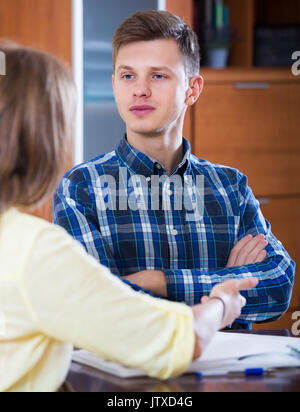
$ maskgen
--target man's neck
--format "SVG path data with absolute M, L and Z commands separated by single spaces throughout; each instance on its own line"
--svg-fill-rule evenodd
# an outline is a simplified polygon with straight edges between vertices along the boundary
M 127 140 L 130 145 L 140 152 L 153 159 L 159 162 L 164 168 L 170 176 L 175 169 L 180 163 L 182 160 L 184 155 L 183 150 L 183 141 L 182 134 L 165 134 L 150 136 L 152 135 L 147 135 L 147 136 L 127 131 Z

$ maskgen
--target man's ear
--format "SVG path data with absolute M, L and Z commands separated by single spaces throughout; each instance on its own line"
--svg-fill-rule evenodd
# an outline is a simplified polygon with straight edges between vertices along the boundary
M 188 106 L 192 106 L 198 99 L 200 95 L 202 92 L 204 85 L 204 80 L 202 76 L 198 75 L 190 79 L 188 89 L 186 93 L 186 98 L 185 102 Z

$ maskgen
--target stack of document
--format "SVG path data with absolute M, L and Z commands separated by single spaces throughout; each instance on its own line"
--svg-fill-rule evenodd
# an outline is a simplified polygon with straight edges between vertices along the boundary
M 272 369 L 283 368 L 300 367 L 300 339 L 295 338 L 272 336 L 218 332 L 208 347 L 200 358 L 192 362 L 186 372 L 187 373 L 201 372 L 205 375 L 222 375 L 234 372 L 243 372 L 247 369 L 261 368 L 266 371 Z M 82 364 L 92 367 L 119 377 L 125 378 L 146 376 L 143 371 L 126 367 L 103 359 L 95 355 L 85 351 L 80 350 L 73 353 L 73 361 Z

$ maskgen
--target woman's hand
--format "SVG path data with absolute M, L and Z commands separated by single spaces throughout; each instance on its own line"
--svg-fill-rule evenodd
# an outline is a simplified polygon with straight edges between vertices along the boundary
M 231 324 L 240 316 L 242 308 L 246 305 L 246 299 L 239 293 L 243 290 L 248 290 L 256 287 L 258 283 L 258 279 L 254 278 L 247 278 L 245 279 L 229 280 L 214 287 L 209 297 L 202 297 L 202 304 L 193 306 L 192 308 L 195 324 L 195 346 L 193 359 L 198 358 L 209 343 L 217 331 Z
M 208 300 L 214 297 L 221 298 L 225 305 L 224 316 L 222 323 L 221 328 L 222 329 L 233 323 L 241 314 L 241 310 L 246 304 L 246 299 L 239 293 L 243 290 L 248 290 L 256 287 L 259 282 L 257 278 L 248 278 L 244 279 L 229 280 L 214 287 L 208 299 Z

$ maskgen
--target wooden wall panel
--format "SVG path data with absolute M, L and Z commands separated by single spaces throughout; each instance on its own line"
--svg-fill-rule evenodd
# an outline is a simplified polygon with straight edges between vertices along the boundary
M 272 198 L 266 198 L 261 206 L 261 209 L 264 216 L 271 224 L 272 233 L 274 234 L 279 241 L 281 241 L 291 257 L 296 262 L 298 262 L 300 257 L 300 239 L 298 235 L 300 231 L 300 196 L 296 197 Z M 298 274 L 298 268 L 296 263 L 296 272 L 295 281 L 290 308 L 293 311 L 300 311 L 300 278 Z
M 71 47 L 72 32 L 71 27 L 71 0 L 0 0 L 0 38 L 9 39 L 23 45 L 30 46 L 50 52 L 65 61 L 70 65 L 72 60 Z M 48 220 L 52 221 L 52 203 L 50 199 L 43 207 L 33 213 L 33 214 Z M 71 159 L 66 166 L 66 170 L 72 167 Z M 71 157 L 72 147 L 70 147 L 70 159 Z
M 71 0 L 0 0 L 0 38 L 9 38 L 22 44 L 39 48 L 52 53 L 71 64 Z
M 166 3 L 166 9 L 172 13 L 179 16 L 181 18 L 188 24 L 192 27 L 193 25 L 193 0 L 167 0 Z
M 299 133 L 300 119 L 298 115 L 300 99 L 300 83 L 288 84 L 272 84 L 266 89 L 255 89 L 244 90 L 236 88 L 233 84 L 206 84 L 195 111 L 195 129 L 194 146 L 196 156 L 206 159 L 215 163 L 237 168 L 248 176 L 250 185 L 257 196 L 284 194 L 288 195 L 300 193 L 300 185 L 299 181 L 300 169 L 299 155 L 300 149 Z

